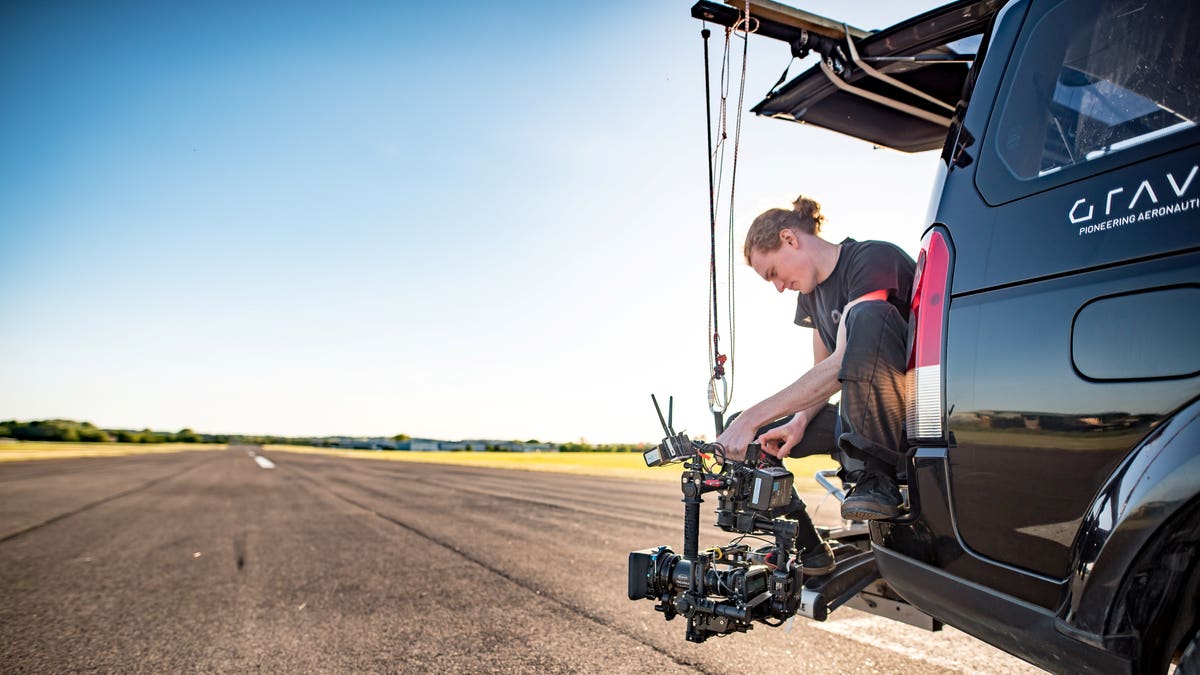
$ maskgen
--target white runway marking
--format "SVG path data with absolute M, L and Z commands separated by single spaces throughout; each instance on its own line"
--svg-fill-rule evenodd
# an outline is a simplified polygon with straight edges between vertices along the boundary
M 1016 673 L 1036 673 L 1042 671 L 969 636 L 949 628 L 936 634 L 881 618 L 860 615 L 852 618 L 808 623 L 815 628 L 922 662 L 959 672 Z M 939 643 L 942 648 L 953 647 L 954 657 L 948 658 L 938 655 Z
M 261 468 L 266 469 L 273 469 L 275 466 L 273 462 L 266 458 L 260 455 L 254 456 L 254 460 Z

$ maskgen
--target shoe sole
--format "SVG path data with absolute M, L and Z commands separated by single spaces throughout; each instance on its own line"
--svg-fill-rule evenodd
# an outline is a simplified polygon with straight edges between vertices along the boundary
M 899 516 L 899 508 L 885 509 L 873 508 L 865 506 L 854 506 L 846 507 L 844 504 L 841 513 L 841 517 L 845 520 L 888 520 Z

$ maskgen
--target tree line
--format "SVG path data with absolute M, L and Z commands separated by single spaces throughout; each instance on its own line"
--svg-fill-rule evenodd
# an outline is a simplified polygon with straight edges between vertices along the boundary
M 89 422 L 57 419 L 24 422 L 15 420 L 0 421 L 0 437 L 26 441 L 79 442 L 245 444 L 279 444 L 321 447 L 338 447 L 339 438 L 334 437 L 296 437 L 198 433 L 187 427 L 176 432 L 167 431 L 114 429 L 99 428 Z M 562 452 L 641 452 L 648 446 L 644 444 L 606 444 L 594 445 L 580 442 L 559 444 L 556 448 Z M 492 452 L 518 452 L 512 445 L 539 444 L 536 439 L 524 442 L 516 441 L 511 445 L 487 445 L 477 449 Z M 396 441 L 407 441 L 411 438 L 404 433 L 390 437 Z M 459 450 L 474 450 L 468 446 Z
M 151 430 L 105 429 L 97 427 L 91 423 L 58 419 L 23 422 L 15 420 L 0 421 L 0 437 L 29 441 L 83 442 L 158 443 L 201 443 L 224 444 L 232 442 L 250 442 L 249 437 L 224 434 L 204 434 L 185 428 L 176 432 Z M 278 442 L 263 440 L 262 442 Z

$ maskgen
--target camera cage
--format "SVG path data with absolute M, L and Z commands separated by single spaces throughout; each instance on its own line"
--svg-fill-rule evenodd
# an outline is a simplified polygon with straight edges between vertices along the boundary
M 832 541 L 836 567 L 830 575 L 806 577 L 797 558 L 798 523 L 786 517 L 790 505 L 798 501 L 793 476 L 780 461 L 752 443 L 741 461 L 729 458 L 723 445 L 691 440 L 685 434 L 675 432 L 652 396 L 665 436 L 660 444 L 643 454 L 648 467 L 682 463 L 681 484 L 684 506 L 684 539 L 682 556 L 666 545 L 629 553 L 628 597 L 632 600 L 651 599 L 667 621 L 680 614 L 687 619 L 686 640 L 699 643 L 710 637 L 749 631 L 755 622 L 778 627 L 797 613 L 823 621 L 831 610 L 848 601 L 879 577 L 871 551 Z M 715 526 L 737 535 L 727 544 L 698 550 L 701 495 L 716 492 L 718 497 Z M 746 538 L 768 539 L 773 543 L 751 550 Z

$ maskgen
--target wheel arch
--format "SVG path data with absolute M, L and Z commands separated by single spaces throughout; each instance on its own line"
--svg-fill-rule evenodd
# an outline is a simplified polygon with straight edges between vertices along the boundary
M 1071 573 L 1057 623 L 1060 630 L 1079 639 L 1120 652 L 1146 666 L 1169 658 L 1179 643 L 1194 629 L 1197 606 L 1196 591 L 1200 581 L 1200 398 L 1187 404 L 1162 423 L 1120 464 L 1088 511 L 1072 549 Z

